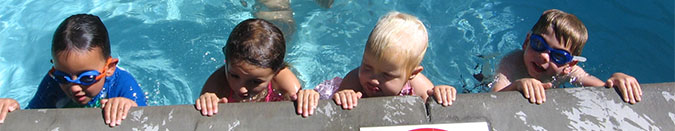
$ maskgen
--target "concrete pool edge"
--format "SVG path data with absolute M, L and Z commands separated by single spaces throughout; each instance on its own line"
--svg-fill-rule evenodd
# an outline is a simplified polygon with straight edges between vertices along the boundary
M 250 103 L 238 103 L 220 104 L 218 115 L 211 117 L 204 117 L 190 105 L 154 106 L 137 108 L 133 108 L 120 127 L 110 128 L 104 124 L 100 109 L 48 109 L 22 110 L 10 113 L 4 124 L 0 125 L 0 130 L 163 130 L 255 130 L 357 130 L 361 127 L 452 123 L 487 122 L 490 129 L 503 130 L 605 130 L 675 130 L 675 82 L 669 83 L 642 84 L 643 92 L 643 101 L 633 105 L 624 102 L 614 88 L 590 87 L 555 89 L 547 90 L 547 101 L 542 105 L 531 104 L 518 92 L 508 92 L 469 94 L 459 94 L 456 102 L 451 107 L 443 107 L 433 102 L 426 104 L 419 97 L 389 97 L 367 98 L 359 101 L 359 106 L 353 110 L 343 110 L 329 100 L 322 100 L 313 115 L 307 118 L 303 118 L 295 114 L 294 102 Z

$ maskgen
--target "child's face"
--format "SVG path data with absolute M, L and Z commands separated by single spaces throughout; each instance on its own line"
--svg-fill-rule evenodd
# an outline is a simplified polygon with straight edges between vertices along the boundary
M 394 96 L 399 94 L 407 80 L 406 76 L 403 62 L 392 59 L 388 60 L 382 60 L 378 59 L 372 54 L 366 51 L 363 56 L 362 64 L 359 68 L 359 75 L 358 75 L 360 84 L 367 96 L 371 97 L 374 96 Z
M 245 62 L 238 62 L 234 63 L 227 63 L 226 78 L 229 86 L 235 94 L 231 97 L 237 97 L 243 99 L 247 99 L 252 97 L 265 90 L 275 75 L 275 72 L 270 68 L 262 68 L 258 66 L 252 65 Z
M 533 49 L 530 45 L 533 40 L 530 39 L 530 35 L 535 35 L 533 34 L 529 34 L 523 46 L 524 53 L 523 57 L 524 63 L 527 69 L 528 74 L 532 77 L 541 80 L 546 80 L 551 79 L 552 76 L 560 74 L 565 74 L 566 68 L 572 65 L 570 63 L 562 64 L 557 64 L 550 59 L 550 51 L 546 50 L 540 52 Z M 564 50 L 569 52 L 569 48 L 562 47 L 562 41 L 559 41 L 555 36 L 555 32 L 552 27 L 548 27 L 550 28 L 544 34 L 539 34 L 550 47 L 550 48 Z
M 82 79 L 77 78 L 81 73 L 89 71 L 97 71 L 104 74 L 98 74 L 101 75 L 110 76 L 114 71 L 114 67 L 117 62 L 106 63 L 106 59 L 103 59 L 101 48 L 96 47 L 91 50 L 87 51 L 63 51 L 58 53 L 53 59 L 54 69 L 61 72 L 65 73 L 67 78 L 69 76 L 71 80 Z M 90 85 L 83 85 L 69 82 L 65 83 L 58 83 L 63 92 L 75 102 L 82 105 L 86 104 L 94 98 L 101 91 L 103 84 L 104 86 L 105 76 L 97 81 Z M 107 68 L 103 68 L 107 66 L 108 67 L 113 66 L 113 69 Z

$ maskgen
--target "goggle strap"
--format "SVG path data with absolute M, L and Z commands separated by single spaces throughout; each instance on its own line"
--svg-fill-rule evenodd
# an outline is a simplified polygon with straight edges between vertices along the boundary
M 575 60 L 579 62 L 585 62 L 588 60 L 584 57 L 580 56 L 573 56 L 572 60 Z

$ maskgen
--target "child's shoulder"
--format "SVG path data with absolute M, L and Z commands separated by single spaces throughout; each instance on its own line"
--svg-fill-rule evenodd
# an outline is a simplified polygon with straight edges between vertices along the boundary
M 115 71 L 112 78 L 113 79 L 113 83 L 118 86 L 123 86 L 134 85 L 138 86 L 138 85 L 135 79 L 132 75 L 132 74 L 127 71 L 123 68 L 119 67 L 116 67 Z
M 353 89 L 357 91 L 359 91 L 361 90 L 361 86 L 359 80 L 358 71 L 359 67 L 356 67 L 356 68 L 352 70 L 346 75 L 345 76 L 342 81 L 339 87 L 341 88 L 339 89 Z
M 211 74 L 203 86 L 200 94 L 202 94 L 206 92 L 216 93 L 216 95 L 220 97 L 224 97 L 227 93 L 228 95 L 228 90 L 223 90 L 225 89 L 229 89 L 226 78 L 225 66 L 222 66 L 219 68 Z

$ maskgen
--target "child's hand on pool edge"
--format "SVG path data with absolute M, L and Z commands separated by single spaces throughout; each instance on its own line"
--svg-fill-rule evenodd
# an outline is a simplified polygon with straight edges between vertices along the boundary
M 292 99 L 296 101 L 297 105 L 296 110 L 297 108 L 297 114 L 304 116 L 302 117 L 307 117 L 313 114 L 315 108 L 317 107 L 318 103 L 320 97 L 318 92 L 317 92 L 312 89 L 303 89 L 305 90 L 300 90 L 296 95 L 292 96 Z
M 617 72 L 612 75 L 606 82 L 605 86 L 609 88 L 618 87 L 619 90 L 624 101 L 631 104 L 634 104 L 641 101 L 642 92 L 638 81 L 633 77 L 629 75 L 623 73 Z
M 519 79 L 510 85 L 508 86 L 516 86 L 516 89 L 522 93 L 530 102 L 531 103 L 541 104 L 546 101 L 546 98 L 545 89 L 549 89 L 553 86 L 552 83 L 546 82 L 548 83 L 542 83 L 538 80 L 533 78 L 522 78 L 524 79 Z
M 342 90 L 335 93 L 333 98 L 337 105 L 341 105 L 343 109 L 351 110 L 352 109 L 358 105 L 358 100 L 362 97 L 362 93 L 360 92 L 354 92 L 356 91 L 349 89 L 345 89 L 347 90 Z
M 119 125 L 121 125 L 121 121 L 125 119 L 127 115 L 130 108 L 133 107 L 137 107 L 138 105 L 133 100 L 123 97 L 116 97 L 114 98 L 106 99 L 102 99 L 101 102 L 104 113 L 104 115 L 105 123 L 112 127 Z
M 438 85 L 440 86 L 436 86 L 432 89 L 427 92 L 430 96 L 434 96 L 435 100 L 439 103 L 437 104 L 442 104 L 442 106 L 450 106 L 456 99 L 456 90 L 454 87 L 446 85 Z
M 207 116 L 212 116 L 218 113 L 218 104 L 221 103 L 226 103 L 228 102 L 227 98 L 225 98 L 219 99 L 215 93 L 211 93 L 207 92 L 203 94 L 196 100 L 195 105 L 196 109 L 200 111 L 201 111 L 202 115 Z
M 11 112 L 16 110 L 20 110 L 20 106 L 18 102 L 16 100 L 9 98 L 0 98 L 0 124 L 4 123 L 5 118 L 8 112 Z

